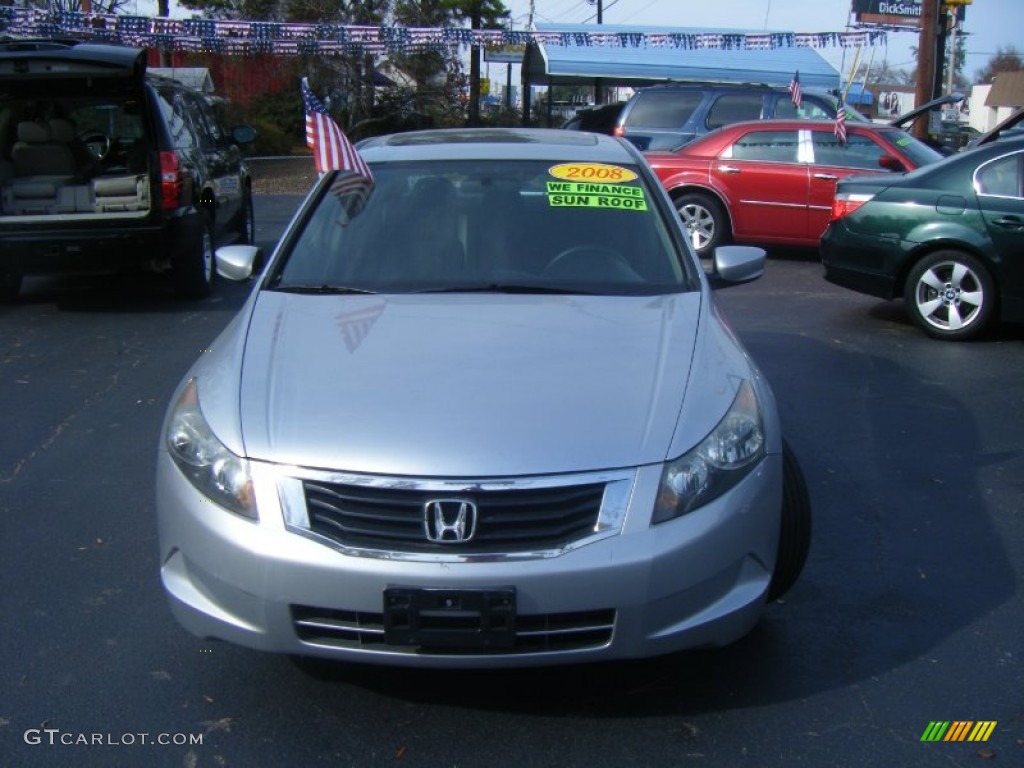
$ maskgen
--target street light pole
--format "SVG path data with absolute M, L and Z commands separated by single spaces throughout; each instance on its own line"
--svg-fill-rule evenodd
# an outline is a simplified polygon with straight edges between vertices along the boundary
M 594 90 L 595 88 L 594 101 L 595 105 L 600 105 L 604 103 L 604 96 L 602 84 L 600 79 L 595 79 Z M 596 6 L 597 10 L 596 19 L 598 25 L 603 24 L 603 0 L 596 0 Z

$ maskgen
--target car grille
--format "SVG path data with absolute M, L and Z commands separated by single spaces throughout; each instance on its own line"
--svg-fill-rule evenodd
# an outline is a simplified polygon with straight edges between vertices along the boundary
M 412 654 L 428 653 L 442 655 L 517 655 L 593 649 L 607 646 L 611 641 L 616 615 L 613 609 L 554 614 L 518 615 L 515 619 L 515 639 L 511 648 L 456 648 L 390 645 L 385 642 L 384 614 L 319 608 L 293 605 L 291 609 L 294 628 L 300 641 L 312 645 L 346 649 L 360 649 Z M 466 629 L 459 618 L 451 617 L 452 628 Z
M 303 484 L 310 530 L 346 547 L 405 552 L 443 552 L 448 554 L 481 552 L 498 553 L 556 548 L 594 533 L 605 488 L 603 483 L 555 487 L 482 491 L 444 495 L 427 491 L 336 484 L 305 480 Z M 476 534 L 469 541 L 437 543 L 427 540 L 424 525 L 424 504 L 438 498 L 467 500 L 477 504 Z

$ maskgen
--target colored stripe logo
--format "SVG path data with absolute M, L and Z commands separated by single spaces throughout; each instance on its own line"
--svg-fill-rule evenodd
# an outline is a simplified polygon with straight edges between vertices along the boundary
M 919 741 L 926 742 L 949 741 L 961 742 L 965 741 L 976 742 L 987 741 L 993 732 L 998 721 L 930 721 Z

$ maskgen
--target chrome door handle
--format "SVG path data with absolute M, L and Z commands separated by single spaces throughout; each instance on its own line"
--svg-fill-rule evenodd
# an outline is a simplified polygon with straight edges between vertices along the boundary
M 815 173 L 813 177 L 817 179 L 828 180 L 838 180 L 839 177 L 836 175 L 820 173 Z
M 738 167 L 727 165 L 718 165 L 718 170 L 723 173 L 727 173 L 731 174 L 740 173 L 740 169 Z

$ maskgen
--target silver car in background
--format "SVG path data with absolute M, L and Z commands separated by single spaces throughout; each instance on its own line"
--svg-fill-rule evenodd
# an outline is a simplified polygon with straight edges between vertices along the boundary
M 598 134 L 524 129 L 471 129 L 409 133 L 373 139 L 360 147 L 376 178 L 372 189 L 340 174 L 324 176 L 299 209 L 241 311 L 187 374 L 174 394 L 160 438 L 157 481 L 161 575 L 175 618 L 195 635 L 297 656 L 427 667 L 508 667 L 633 658 L 730 643 L 751 630 L 769 601 L 793 585 L 806 559 L 810 533 L 810 505 L 800 469 L 784 443 L 770 387 L 716 311 L 709 283 L 661 186 L 632 145 Z M 738 281 L 756 278 L 765 268 L 763 250 L 731 246 L 715 256 L 716 279 Z M 216 254 L 221 275 L 249 279 L 259 254 L 252 246 L 228 246 Z

